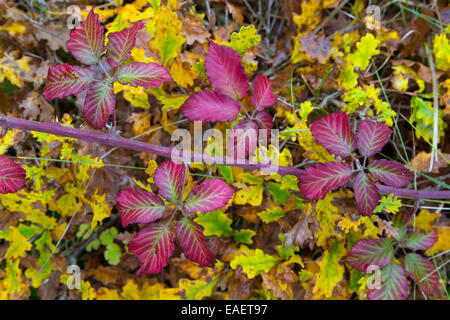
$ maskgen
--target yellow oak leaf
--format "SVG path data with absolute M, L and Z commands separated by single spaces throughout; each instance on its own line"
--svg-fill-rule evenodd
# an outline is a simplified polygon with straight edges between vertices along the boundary
M 433 40 L 433 51 L 435 59 L 436 68 L 447 72 L 450 68 L 450 44 L 448 36 L 444 33 L 440 34 L 436 34 Z
M 414 226 L 424 231 L 428 232 L 432 230 L 433 229 L 434 221 L 442 215 L 439 213 L 432 213 L 425 209 L 422 209 L 416 217 L 411 221 L 410 226 Z
M 315 209 L 317 213 L 317 217 L 321 230 L 317 231 L 316 234 L 317 243 L 319 246 L 326 247 L 327 239 L 330 237 L 337 235 L 337 232 L 335 230 L 336 224 L 340 217 L 338 214 L 339 211 L 337 207 L 332 204 L 333 197 L 333 193 L 328 193 L 325 198 L 317 201 Z
M 194 68 L 190 68 L 187 64 L 188 63 L 183 64 L 178 58 L 174 60 L 174 61 L 170 67 L 170 74 L 175 82 L 181 86 L 185 88 L 186 88 L 193 85 L 194 84 L 194 80 L 198 77 L 198 73 Z
M 4 256 L 7 259 L 16 259 L 20 257 L 24 257 L 26 251 L 31 250 L 32 246 L 28 241 L 28 239 L 19 232 L 18 228 L 14 227 L 15 226 L 10 226 L 8 230 L 2 231 L 0 233 L 0 239 L 4 239 L 9 242 L 9 246 Z
M 111 212 L 111 208 L 109 206 L 106 201 L 106 194 L 101 195 L 101 196 L 97 194 L 97 192 L 92 196 L 92 200 L 89 203 L 91 207 L 93 214 L 93 218 L 91 222 L 91 230 L 93 229 L 104 220 L 104 219 L 109 217 Z
M 231 268 L 235 269 L 239 266 L 242 266 L 243 272 L 247 274 L 248 278 L 251 279 L 258 275 L 263 271 L 267 272 L 280 261 L 280 259 L 271 255 L 267 254 L 260 249 L 248 249 L 248 247 L 242 244 L 239 250 L 241 254 L 236 254 L 233 259 L 230 263 Z
M 358 66 L 361 70 L 365 70 L 369 64 L 370 60 L 373 56 L 377 55 L 381 52 L 376 49 L 380 43 L 374 36 L 373 34 L 369 33 L 364 36 L 361 39 L 356 45 L 357 49 L 353 53 L 348 55 L 347 60 L 348 62 L 353 64 L 354 66 Z
M 433 254 L 435 254 L 438 252 L 445 252 L 450 250 L 450 226 L 446 225 L 448 226 L 439 226 L 436 228 L 438 233 L 438 239 L 436 243 L 428 250 L 426 252 L 427 255 L 430 256 L 432 251 Z
M 331 244 L 330 249 L 325 250 L 324 254 L 321 261 L 319 263 L 320 270 L 316 277 L 315 283 L 313 288 L 314 298 L 319 299 L 322 297 L 328 298 L 333 295 L 333 291 L 337 283 L 343 278 L 345 270 L 344 266 L 340 262 L 341 258 L 346 255 L 346 250 L 344 246 L 340 241 L 334 240 Z
M 204 228 L 203 233 L 205 236 L 209 236 L 228 237 L 231 235 L 232 231 L 231 225 L 232 221 L 227 215 L 220 210 L 216 210 L 203 214 L 199 213 L 197 218 L 193 220 Z
M 251 186 L 246 186 L 246 188 L 240 190 L 235 193 L 234 198 L 234 203 L 240 205 L 244 205 L 248 203 L 249 204 L 253 206 L 257 206 L 261 204 L 263 196 L 264 186 L 262 185 L 253 185 Z
M 184 44 L 186 40 L 181 34 L 182 24 L 175 12 L 171 11 L 169 7 L 164 6 L 160 7 L 151 23 L 149 28 L 150 34 L 154 36 L 154 38 L 151 42 L 152 46 L 160 52 L 161 64 L 165 65 L 172 59 L 178 56 L 181 50 L 182 45 Z

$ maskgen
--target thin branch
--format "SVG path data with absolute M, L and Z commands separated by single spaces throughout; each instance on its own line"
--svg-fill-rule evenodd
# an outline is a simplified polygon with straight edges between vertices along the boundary
M 132 140 L 109 134 L 77 129 L 71 127 L 63 126 L 58 123 L 45 123 L 0 115 L 0 126 L 4 128 L 11 128 L 49 133 L 50 134 L 78 139 L 93 143 L 101 143 L 110 146 L 122 147 L 136 151 L 151 153 L 166 158 L 170 158 L 174 155 L 181 159 L 189 159 L 193 161 L 199 159 L 208 164 L 223 164 L 242 168 L 248 170 L 254 170 L 271 169 L 271 163 L 262 163 L 239 159 L 237 160 L 226 157 L 211 156 L 206 154 L 199 155 L 191 152 L 176 151 L 173 147 L 165 147 Z M 396 188 L 377 184 L 378 190 L 382 193 L 392 193 L 396 196 L 401 196 L 419 199 L 450 199 L 450 190 L 417 190 Z M 300 169 L 291 167 L 279 166 L 277 167 L 279 175 L 293 175 L 299 177 L 304 172 Z

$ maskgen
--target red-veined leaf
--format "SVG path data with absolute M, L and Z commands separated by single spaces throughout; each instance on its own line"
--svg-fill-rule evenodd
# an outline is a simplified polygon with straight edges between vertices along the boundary
M 381 269 L 381 288 L 377 289 L 369 289 L 367 295 L 368 299 L 373 300 L 405 300 L 408 296 L 409 291 L 408 282 L 405 271 L 400 265 L 394 264 L 390 264 L 385 267 Z
M 273 127 L 273 118 L 268 113 L 264 112 L 259 112 L 255 115 L 254 119 L 257 123 L 259 128 L 267 130 L 267 143 L 270 143 L 271 133 L 270 135 L 271 130 Z
M 397 234 L 399 235 L 395 237 L 396 240 L 400 242 L 403 240 L 406 234 L 407 228 L 411 218 L 412 214 L 411 212 L 407 212 L 403 211 L 404 212 L 399 212 L 392 217 L 393 227 L 398 229 Z
M 121 84 L 128 85 L 135 87 L 140 86 L 146 88 L 154 88 L 160 86 L 164 82 L 171 81 L 172 79 L 170 75 L 164 68 L 159 65 L 155 63 L 151 63 L 133 62 L 133 63 L 120 67 L 117 74 L 118 80 Z
M 120 192 L 116 199 L 118 209 L 123 227 L 127 226 L 128 224 L 137 223 L 143 224 L 152 222 L 157 220 L 164 216 L 165 210 L 166 209 L 162 200 L 153 193 L 132 188 L 128 188 Z
M 373 176 L 373 177 L 385 184 L 396 187 L 402 187 L 410 183 L 414 177 L 412 172 L 403 165 L 397 162 L 383 159 L 372 161 L 368 166 L 369 171 Z
M 277 97 L 273 93 L 270 83 L 271 82 L 268 78 L 263 75 L 257 75 L 253 82 L 253 90 L 251 98 L 252 105 L 256 110 L 261 111 L 265 109 L 263 108 L 269 107 L 277 102 Z
M 220 92 L 236 100 L 243 98 L 247 94 L 248 88 L 248 80 L 241 62 L 241 58 L 238 52 L 231 48 L 211 42 L 208 52 L 205 58 L 205 71 L 210 81 L 212 86 Z
M 415 253 L 410 253 L 405 256 L 405 269 L 416 284 L 426 295 L 431 295 L 439 283 L 439 279 L 438 272 L 432 262 L 419 255 Z
M 89 85 L 84 104 L 83 113 L 85 119 L 93 128 L 98 129 L 102 129 L 109 120 L 109 116 L 113 113 L 115 106 L 115 96 L 112 83 L 108 81 L 103 80 L 99 81 L 95 81 Z
M 406 247 L 413 250 L 426 250 L 431 247 L 437 242 L 438 238 L 438 233 L 436 229 L 434 229 L 430 232 L 425 234 L 420 233 L 422 232 L 417 232 L 413 234 L 407 239 L 405 243 L 405 247 Z
M 268 114 L 269 113 L 263 112 L 259 112 L 255 115 L 254 120 L 257 121 L 257 122 L 260 129 L 267 129 L 270 133 L 270 131 L 273 127 L 273 117 Z
M 348 156 L 355 150 L 354 137 L 351 126 L 349 122 L 349 116 L 344 112 L 340 112 L 336 113 L 332 113 L 313 123 L 310 129 L 312 134 L 319 144 L 323 145 L 329 152 L 344 157 Z
M 368 267 L 371 265 L 375 265 L 381 268 L 386 266 L 392 262 L 394 250 L 393 245 L 393 241 L 387 238 L 382 239 L 362 239 L 357 242 L 352 248 L 350 254 L 347 256 L 346 261 L 348 263 L 353 267 L 361 271 L 366 272 Z
M 14 193 L 21 189 L 24 186 L 25 182 L 26 173 L 22 166 L 16 163 L 8 157 L 0 156 L 0 193 L 5 194 L 10 193 Z
M 359 129 L 357 133 L 356 139 L 356 143 L 361 155 L 367 157 L 371 156 L 375 154 L 380 151 L 390 138 L 392 131 L 387 125 L 366 119 L 362 121 L 359 125 Z
M 333 162 L 321 163 L 309 166 L 300 176 L 298 184 L 300 190 L 308 199 L 313 200 L 324 198 L 329 191 L 334 190 L 346 184 L 351 177 L 352 171 L 350 165 L 342 162 L 339 163 Z
M 378 204 L 379 199 L 380 200 L 381 196 L 374 182 L 370 180 L 369 176 L 363 172 L 359 172 L 356 177 L 353 184 L 354 194 L 359 212 L 365 216 L 371 215 L 374 210 Z
M 222 207 L 226 205 L 233 195 L 234 191 L 231 187 L 227 185 L 224 181 L 218 178 L 214 178 L 212 179 L 208 179 L 197 185 L 192 189 L 185 201 L 184 206 L 187 213 L 195 213 L 198 211 L 202 213 L 206 213 L 217 209 Z
M 49 67 L 46 85 L 42 94 L 45 100 L 49 101 L 55 98 L 62 98 L 69 95 L 75 95 L 87 88 L 94 78 L 94 71 L 90 69 L 86 69 L 78 66 L 74 66 L 67 64 L 57 65 Z
M 247 118 L 243 118 L 232 130 L 227 130 L 227 157 L 234 159 L 245 159 L 256 149 L 258 137 L 258 126 L 256 122 Z
M 70 53 L 79 61 L 89 65 L 96 64 L 105 50 L 105 42 L 104 27 L 100 24 L 98 15 L 94 13 L 92 8 L 85 21 L 81 23 L 79 27 L 70 32 L 70 38 L 67 42 L 67 47 Z
M 204 238 L 203 232 L 201 227 L 197 224 L 186 217 L 185 217 L 177 222 L 176 229 L 176 235 L 181 248 L 187 258 L 204 266 L 213 267 L 215 262 L 215 256 L 210 250 Z
M 130 57 L 131 49 L 135 46 L 136 36 L 138 31 L 144 28 L 144 23 L 138 22 L 131 27 L 118 32 L 109 33 L 108 38 L 109 41 L 106 47 L 107 51 L 106 53 L 108 60 L 109 64 L 114 67 L 118 67 Z
M 128 250 L 139 258 L 142 265 L 136 274 L 138 275 L 143 274 L 156 273 L 161 272 L 164 267 L 168 264 L 169 257 L 173 254 L 174 248 L 174 234 L 166 224 L 162 223 L 153 223 L 143 228 L 128 244 Z
M 193 94 L 187 99 L 181 107 L 181 109 L 186 118 L 192 121 L 205 121 L 218 122 L 231 121 L 235 119 L 239 113 L 240 107 L 238 103 L 228 96 L 221 94 L 220 92 L 208 90 L 204 90 Z
M 165 161 L 159 165 L 154 174 L 154 183 L 158 186 L 159 190 L 159 195 L 167 200 L 175 203 L 180 200 L 181 200 L 182 196 L 181 191 L 182 193 L 184 179 L 186 170 L 184 165 L 175 163 L 171 161 Z

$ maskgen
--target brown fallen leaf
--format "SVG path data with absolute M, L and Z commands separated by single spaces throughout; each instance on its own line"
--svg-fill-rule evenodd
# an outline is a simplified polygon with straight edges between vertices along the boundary
M 44 122 L 53 122 L 55 119 L 54 114 L 54 110 L 53 106 L 43 99 L 41 95 L 37 91 L 33 91 L 28 95 L 26 99 L 23 100 L 19 106 L 19 108 L 24 109 L 22 114 L 23 118 L 31 120 L 38 120 Z
M 183 25 L 181 32 L 186 39 L 186 43 L 191 46 L 196 40 L 200 43 L 205 43 L 211 35 L 208 31 L 206 31 L 205 27 L 202 21 L 198 19 L 192 15 L 188 14 L 183 17 L 182 21 Z
M 36 29 L 35 34 L 36 38 L 40 40 L 46 40 L 48 45 L 51 50 L 55 51 L 59 49 L 63 49 L 66 50 L 66 43 L 69 39 L 70 31 L 65 24 L 47 24 L 45 25 L 36 25 Z
M 307 205 L 304 210 L 298 221 L 292 228 L 290 231 L 284 234 L 286 238 L 286 247 L 290 247 L 298 245 L 299 247 L 303 247 L 308 244 L 311 250 L 314 247 L 315 237 L 314 238 L 315 231 L 318 227 L 318 223 L 314 216 L 308 212 L 309 205 Z
M 316 59 L 319 63 L 324 64 L 330 56 L 332 47 L 330 42 L 325 37 L 312 33 L 308 33 L 307 35 L 299 37 L 298 39 L 301 43 L 299 50 L 307 54 L 309 58 Z
M 422 172 L 428 172 L 430 166 L 431 154 L 421 150 L 411 162 L 411 167 L 416 170 Z M 439 173 L 439 169 L 445 168 L 449 167 L 448 166 L 447 160 L 448 161 L 450 161 L 450 154 L 443 154 L 447 161 L 443 158 L 439 155 L 438 156 L 438 161 L 434 163 L 434 165 L 432 171 L 434 173 Z

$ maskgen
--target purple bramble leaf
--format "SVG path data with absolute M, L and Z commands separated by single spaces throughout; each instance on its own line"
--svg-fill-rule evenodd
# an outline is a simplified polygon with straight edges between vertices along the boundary
M 365 216 L 371 215 L 378 204 L 379 199 L 380 200 L 381 196 L 375 184 L 368 175 L 363 172 L 359 172 L 355 178 L 353 185 L 354 193 L 358 209 L 361 214 Z
M 397 232 L 398 236 L 394 238 L 399 242 L 403 241 L 404 237 L 405 237 L 408 225 L 409 224 L 412 213 L 406 212 L 399 212 L 392 217 L 393 227 L 397 228 Z
M 238 52 L 231 48 L 211 42 L 208 52 L 205 58 L 205 72 L 209 79 L 212 86 L 213 87 L 223 94 L 228 96 L 236 100 L 239 100 L 247 94 L 248 88 L 248 80 L 241 62 L 241 58 Z
M 433 263 L 427 259 L 415 253 L 410 253 L 405 256 L 405 269 L 416 284 L 426 295 L 431 295 L 439 283 L 439 279 L 438 272 L 435 267 Z
M 255 115 L 254 120 L 257 122 L 259 129 L 263 129 L 267 130 L 267 143 L 269 143 L 271 135 L 270 134 L 271 130 L 273 127 L 273 121 L 272 116 L 265 112 L 259 112 Z
M 172 80 L 171 76 L 164 68 L 159 65 L 155 63 L 150 63 L 134 62 L 127 65 L 120 67 L 117 74 L 118 80 L 121 84 L 126 85 L 130 85 L 134 87 L 140 86 L 146 88 L 152 88 L 159 87 L 163 83 Z
M 424 234 L 417 232 L 413 234 L 407 239 L 405 243 L 405 247 L 406 247 L 413 250 L 426 250 L 431 247 L 437 242 L 438 238 L 438 234 L 436 229 L 433 229 L 431 232 Z
M 258 132 L 258 126 L 256 122 L 247 118 L 243 118 L 232 130 L 227 131 L 227 157 L 235 159 L 244 159 L 248 158 L 249 154 L 253 153 L 256 148 L 257 144 Z
M 351 126 L 349 122 L 349 116 L 344 112 L 337 113 L 332 113 L 313 123 L 310 129 L 312 134 L 319 144 L 323 145 L 329 152 L 343 157 L 347 157 L 355 150 L 354 137 Z
M 353 267 L 361 271 L 366 272 L 368 267 L 372 265 L 375 265 L 381 268 L 386 266 L 392 262 L 394 250 L 393 245 L 393 241 L 387 238 L 382 239 L 364 239 L 360 240 L 353 246 L 349 255 L 347 256 L 346 261 L 348 263 Z
M 121 219 L 122 226 L 125 227 L 129 224 L 136 223 L 144 224 L 153 222 L 163 217 L 166 209 L 162 200 L 153 193 L 131 188 L 129 188 L 120 192 L 116 199 L 118 209 Z
M 351 177 L 352 171 L 350 165 L 342 162 L 339 163 L 333 162 L 321 163 L 309 166 L 300 176 L 298 184 L 301 193 L 307 197 L 310 200 L 322 199 L 329 191 L 334 190 L 346 184 Z
M 261 129 L 267 129 L 269 132 L 273 127 L 273 121 L 272 116 L 265 112 L 259 112 L 255 115 L 254 120 L 258 122 L 258 127 Z
M 408 184 L 412 181 L 413 177 L 413 173 L 409 170 L 403 165 L 397 162 L 383 159 L 372 161 L 368 166 L 368 170 L 373 176 L 375 178 L 385 184 L 395 187 L 402 187 Z
M 204 237 L 201 227 L 197 224 L 186 217 L 185 217 L 177 222 L 176 229 L 176 235 L 179 243 L 186 257 L 191 260 L 205 266 L 209 267 L 213 267 L 215 262 L 215 256 L 209 249 Z
M 392 131 L 387 125 L 366 119 L 362 121 L 359 125 L 359 129 L 357 133 L 356 139 L 356 143 L 361 155 L 365 157 L 368 157 L 373 155 L 380 151 L 390 138 Z
M 0 194 L 14 193 L 21 189 L 24 186 L 25 182 L 26 173 L 24 169 L 20 165 L 16 163 L 8 157 L 0 156 Z
M 182 199 L 182 195 L 183 183 L 185 179 L 185 174 L 186 170 L 184 165 L 175 163 L 171 161 L 165 161 L 159 165 L 154 174 L 154 183 L 158 186 L 159 190 L 159 195 L 166 199 L 168 201 L 175 203 Z
M 143 274 L 159 273 L 168 263 L 169 257 L 173 254 L 174 248 L 174 234 L 166 224 L 160 223 L 153 223 L 143 228 L 128 244 L 128 250 L 139 258 L 142 265 L 136 274 L 138 275 Z
M 206 90 L 195 93 L 188 98 L 181 107 L 181 110 L 186 118 L 192 121 L 201 121 L 218 122 L 231 121 L 235 119 L 239 113 L 240 107 L 238 103 L 228 96 L 221 94 L 220 92 L 208 90 Z
M 81 23 L 79 27 L 70 32 L 70 38 L 67 42 L 67 47 L 70 53 L 80 62 L 89 65 L 96 64 L 105 50 L 105 42 L 104 27 L 100 24 L 98 15 L 94 13 L 92 8 L 85 21 Z
M 139 22 L 130 27 L 118 32 L 109 33 L 108 37 L 109 41 L 106 47 L 106 54 L 109 64 L 114 67 L 118 67 L 122 65 L 129 57 L 132 49 L 135 45 L 136 35 L 138 31 L 144 28 L 144 23 Z
M 394 264 L 389 264 L 381 270 L 381 288 L 377 289 L 369 289 L 367 295 L 368 299 L 373 300 L 404 300 L 408 297 L 409 291 L 408 282 L 405 271 L 400 265 Z
M 232 197 L 234 193 L 233 188 L 229 186 L 222 180 L 218 178 L 212 178 L 204 181 L 192 189 L 185 201 L 184 206 L 187 213 L 192 214 L 196 213 L 198 211 L 202 213 L 213 211 L 226 205 Z
M 114 112 L 115 104 L 115 96 L 112 83 L 108 81 L 102 80 L 95 80 L 89 87 L 86 96 L 84 104 L 83 113 L 85 119 L 93 128 L 98 129 L 102 129 L 108 121 L 110 115 Z
M 87 88 L 90 83 L 94 80 L 94 71 L 90 69 L 86 69 L 78 66 L 72 66 L 68 64 L 61 65 L 56 65 L 49 68 L 46 85 L 42 94 L 45 100 L 49 101 L 55 98 L 62 98 L 69 95 L 75 95 Z
M 277 102 L 277 97 L 273 93 L 270 83 L 271 82 L 268 78 L 263 75 L 257 75 L 253 82 L 253 90 L 252 94 L 251 99 L 252 104 L 256 110 L 261 111 L 267 107 L 271 106 Z

